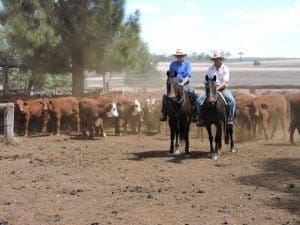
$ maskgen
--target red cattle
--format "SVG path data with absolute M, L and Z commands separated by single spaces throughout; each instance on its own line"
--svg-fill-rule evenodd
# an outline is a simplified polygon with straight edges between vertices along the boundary
M 258 123 L 261 123 L 266 141 L 273 138 L 278 126 L 278 121 L 280 122 L 282 129 L 283 133 L 283 137 L 286 138 L 287 136 L 287 101 L 285 97 L 281 95 L 277 94 L 268 94 L 264 95 L 258 96 L 259 108 L 259 118 Z M 273 122 L 273 127 L 272 132 L 270 138 L 267 132 L 268 128 L 271 122 L 272 124 Z
M 34 100 L 26 101 L 19 99 L 15 101 L 15 108 L 16 112 L 15 114 L 17 118 L 16 119 L 18 122 L 20 127 L 19 131 L 19 135 L 23 135 L 28 136 L 28 132 L 29 122 L 34 118 L 42 122 L 42 128 L 41 132 L 46 134 L 47 128 L 47 124 L 49 119 L 48 112 L 47 114 L 49 100 L 46 98 L 41 98 L 43 99 L 38 99 Z
M 290 110 L 291 118 L 289 132 L 290 130 L 290 142 L 291 144 L 295 144 L 294 139 L 294 133 L 297 128 L 299 135 L 300 133 L 300 93 L 299 93 L 288 94 L 287 98 L 290 104 Z
M 57 98 L 49 99 L 48 110 L 51 119 L 53 132 L 54 134 L 59 135 L 60 133 L 61 118 L 64 117 L 71 117 L 71 116 L 75 117 L 75 121 L 77 129 L 78 135 L 80 131 L 80 121 L 78 104 L 78 100 L 74 97 L 59 97 Z
M 161 123 L 159 119 L 160 115 L 161 105 L 160 97 L 159 99 L 155 98 L 151 97 L 153 98 L 147 98 L 143 107 L 144 117 L 144 121 L 147 127 L 148 132 L 150 133 L 152 130 L 153 127 L 159 134 L 161 131 Z
M 106 117 L 118 117 L 118 113 L 116 103 L 107 101 L 100 102 L 96 100 L 92 99 L 84 98 L 79 101 L 79 106 L 81 125 L 82 131 L 84 136 L 92 138 L 95 136 L 99 136 L 99 130 L 101 136 L 106 137 L 106 135 L 103 128 L 103 118 Z
M 119 92 L 115 92 L 111 93 L 105 94 L 100 95 L 97 99 L 97 101 L 112 101 L 117 103 L 117 107 L 119 114 L 119 116 L 115 123 L 115 134 L 120 136 L 122 123 L 124 124 L 124 132 L 128 131 L 127 130 L 128 123 L 131 124 L 131 129 L 133 133 L 136 133 L 136 124 L 138 124 L 138 133 L 142 132 L 141 131 L 141 127 L 143 122 L 143 113 L 140 102 L 136 99 L 133 100 L 133 98 L 134 94 L 127 94 L 127 96 L 126 96 Z
M 241 131 L 247 131 L 247 135 L 246 133 L 247 138 L 253 138 L 255 133 L 255 126 L 254 128 L 255 121 L 259 116 L 259 110 L 257 96 L 253 94 L 249 94 L 238 92 L 236 93 L 235 94 L 236 104 L 237 106 L 236 119 Z M 244 134 L 244 132 L 240 132 L 239 134 Z

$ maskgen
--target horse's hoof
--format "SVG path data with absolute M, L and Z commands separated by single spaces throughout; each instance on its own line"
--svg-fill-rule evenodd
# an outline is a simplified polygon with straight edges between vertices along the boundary
M 180 151 L 179 150 L 175 150 L 173 154 L 175 156 L 179 155 Z
M 219 154 L 216 153 L 212 154 L 212 158 L 213 160 L 217 160 L 218 159 L 218 155 Z
M 190 153 L 185 153 L 184 156 L 186 158 L 190 158 L 191 157 Z
M 236 149 L 232 148 L 231 151 L 231 153 L 235 153 L 236 151 Z

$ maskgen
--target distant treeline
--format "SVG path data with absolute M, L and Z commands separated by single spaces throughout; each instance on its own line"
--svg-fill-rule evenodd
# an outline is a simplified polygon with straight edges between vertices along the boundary
M 225 58 L 228 61 L 233 62 L 246 61 L 244 62 L 255 61 L 275 60 L 284 59 L 289 59 L 291 58 L 277 57 L 249 57 L 245 56 L 235 57 L 230 57 L 233 55 L 229 52 L 221 52 L 221 53 Z M 210 61 L 210 58 L 212 54 L 208 53 L 194 53 L 196 52 L 192 53 L 187 55 L 187 59 L 192 62 L 205 62 Z M 171 54 L 152 54 L 153 58 L 155 62 L 167 62 L 172 61 L 174 60 L 174 56 Z

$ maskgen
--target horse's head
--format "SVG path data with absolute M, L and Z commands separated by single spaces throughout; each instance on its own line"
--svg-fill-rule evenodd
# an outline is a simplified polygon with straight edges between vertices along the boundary
M 167 87 L 167 96 L 170 98 L 174 99 L 176 97 L 175 88 L 175 87 L 177 83 L 177 72 L 173 73 L 169 71 L 167 71 L 167 79 L 166 83 Z
M 207 100 L 208 101 L 212 103 L 216 102 L 217 98 L 217 91 L 216 76 L 212 77 L 214 78 L 209 78 L 209 77 L 207 74 L 205 78 L 206 79 L 206 83 L 205 88 L 206 92 Z

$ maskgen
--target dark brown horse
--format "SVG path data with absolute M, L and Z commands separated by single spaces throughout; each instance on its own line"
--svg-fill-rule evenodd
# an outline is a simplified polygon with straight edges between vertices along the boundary
M 191 121 L 192 111 L 192 107 L 190 99 L 183 86 L 178 83 L 176 78 L 177 74 L 171 74 L 168 70 L 167 74 L 168 78 L 167 79 L 167 114 L 169 118 L 170 136 L 171 141 L 169 153 L 173 155 L 177 155 L 179 146 L 178 141 L 178 137 L 185 142 L 185 157 L 190 157 L 189 148 L 189 130 Z M 174 147 L 174 139 L 177 140 Z M 176 147 L 175 153 L 173 148 Z
M 205 88 L 206 92 L 206 99 L 203 104 L 201 108 L 204 122 L 208 133 L 210 144 L 210 153 L 213 159 L 217 160 L 218 153 L 221 149 L 222 145 L 222 125 L 224 129 L 225 139 L 225 144 L 229 144 L 229 137 L 230 139 L 230 150 L 234 153 L 233 130 L 233 125 L 227 124 L 227 116 L 228 114 L 226 104 L 221 95 L 216 89 L 217 88 L 216 81 L 216 75 L 211 80 L 206 74 L 206 84 Z M 211 127 L 212 123 L 216 126 L 215 145 L 214 147 L 213 143 L 213 137 Z

